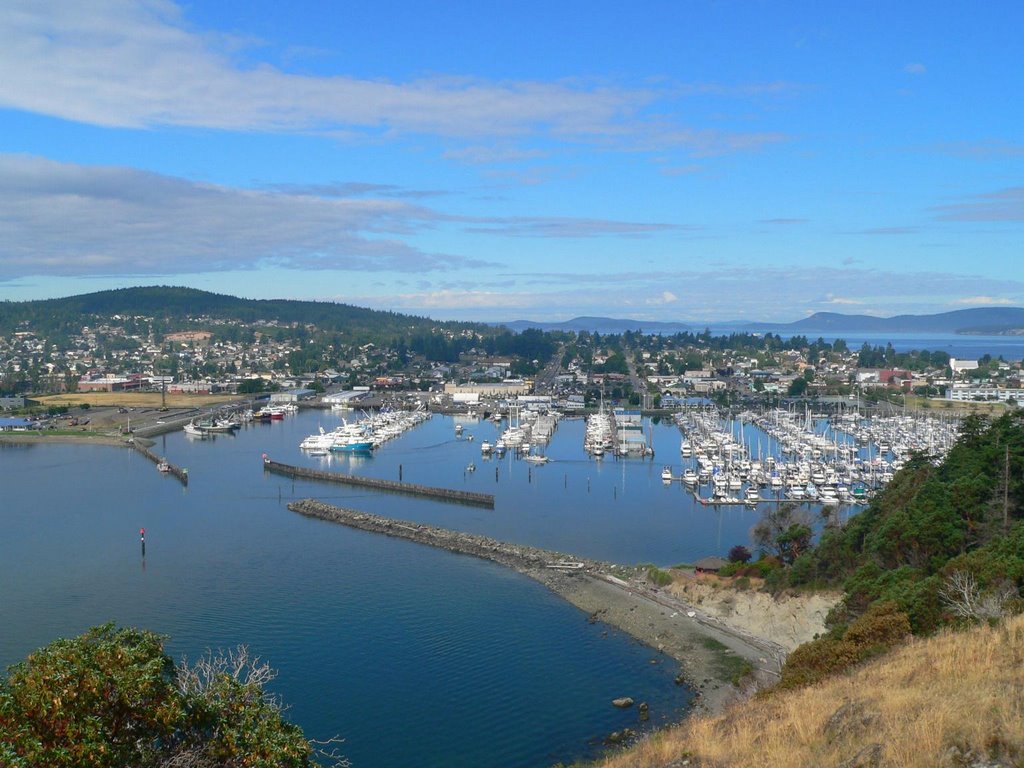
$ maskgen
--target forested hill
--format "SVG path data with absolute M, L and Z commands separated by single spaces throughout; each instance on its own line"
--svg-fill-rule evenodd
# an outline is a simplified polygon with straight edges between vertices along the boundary
M 494 329 L 482 324 L 439 322 L 424 318 L 328 302 L 246 299 L 188 288 L 159 286 L 124 288 L 55 299 L 0 303 L 0 334 L 10 334 L 22 322 L 40 333 L 66 333 L 76 331 L 81 327 L 84 317 L 143 316 L 160 319 L 169 329 L 184 324 L 187 318 L 203 317 L 247 323 L 268 322 L 312 324 L 325 331 L 346 333 L 355 337 L 386 338 L 426 332 L 441 325 L 455 330 L 472 329 L 488 335 L 495 333 Z
M 915 632 L 926 633 L 959 616 L 943 598 L 955 573 L 967 575 L 980 597 L 1000 594 L 1019 603 L 1024 585 L 1024 411 L 1018 408 L 990 422 L 977 415 L 964 420 L 959 440 L 939 467 L 924 457 L 913 458 L 866 510 L 852 517 L 845 527 L 826 531 L 819 545 L 796 560 L 789 575 L 791 585 L 814 583 L 842 584 L 846 590 L 845 608 L 854 617 L 878 601 L 894 601 L 908 617 Z

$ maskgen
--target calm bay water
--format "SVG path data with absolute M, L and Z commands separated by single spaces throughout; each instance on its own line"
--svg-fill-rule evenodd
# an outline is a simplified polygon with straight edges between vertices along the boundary
M 583 421 L 563 420 L 547 450 L 553 462 L 536 468 L 513 458 L 483 460 L 479 442 L 496 439 L 497 425 L 465 422 L 475 441 L 455 438 L 452 418 L 437 416 L 369 456 L 306 457 L 296 447 L 304 435 L 340 422 L 335 413 L 308 411 L 287 420 L 196 443 L 177 433 L 158 438 L 154 450 L 191 471 L 187 490 L 142 457 L 122 448 L 71 445 L 0 445 L 0 481 L 5 489 L 0 527 L 0 666 L 14 664 L 34 648 L 107 620 L 167 633 L 173 657 L 244 643 L 280 670 L 273 687 L 291 707 L 289 715 L 316 739 L 339 735 L 354 766 L 544 766 L 593 754 L 607 732 L 637 725 L 635 712 L 611 708 L 609 700 L 624 694 L 650 703 L 654 725 L 685 713 L 691 693 L 673 683 L 678 666 L 612 629 L 587 622 L 584 615 L 539 585 L 496 565 L 299 517 L 284 508 L 292 498 L 317 497 L 336 504 L 622 563 L 653 562 L 669 566 L 747 542 L 757 514 L 744 508 L 706 508 L 695 504 L 677 483 L 667 487 L 659 480 L 663 463 L 679 464 L 679 432 L 672 426 L 654 426 L 655 461 L 590 461 L 582 451 Z M 486 510 L 264 475 L 260 456 L 264 452 L 280 461 L 403 480 L 494 493 L 497 508 Z M 139 556 L 138 528 L 147 529 L 147 556 Z

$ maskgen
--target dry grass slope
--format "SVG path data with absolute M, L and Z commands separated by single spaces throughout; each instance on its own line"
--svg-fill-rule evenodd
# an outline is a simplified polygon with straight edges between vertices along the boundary
M 911 641 L 891 653 L 848 673 L 804 689 L 776 693 L 737 704 L 719 716 L 694 719 L 652 737 L 631 750 L 601 762 L 603 768 L 671 768 L 684 765 L 719 768 L 766 766 L 789 768 L 857 766 L 927 768 L 981 765 L 1024 766 L 1024 617 L 1018 616 L 997 627 L 983 627 L 964 632 L 948 632 L 932 638 Z

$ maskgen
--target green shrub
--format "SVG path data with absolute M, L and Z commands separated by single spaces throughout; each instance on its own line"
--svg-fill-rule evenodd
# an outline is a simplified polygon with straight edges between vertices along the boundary
M 162 638 L 150 632 L 104 624 L 77 638 L 58 640 L 10 669 L 8 678 L 0 680 L 0 764 L 14 768 L 80 768 L 158 767 L 173 765 L 240 765 L 309 768 L 312 752 L 299 727 L 284 720 L 279 706 L 262 686 L 274 676 L 266 666 L 249 660 L 245 650 L 202 659 L 194 666 L 177 668 L 164 652 Z
M 672 583 L 673 579 L 671 574 L 654 566 L 650 566 L 647 570 L 647 579 L 653 584 L 660 587 L 666 586 Z
M 790 654 L 783 668 L 780 687 L 785 688 L 801 687 L 816 682 L 879 654 L 902 641 L 911 631 L 910 620 L 894 601 L 875 603 L 867 612 L 847 627 L 839 627 L 822 637 L 801 645 Z

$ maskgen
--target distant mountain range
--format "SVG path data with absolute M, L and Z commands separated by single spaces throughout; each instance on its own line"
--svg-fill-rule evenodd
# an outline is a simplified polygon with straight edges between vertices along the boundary
M 648 321 L 590 316 L 559 322 L 518 321 L 503 323 L 473 323 L 445 321 L 372 310 L 338 303 L 286 300 L 252 300 L 181 287 L 152 286 L 120 289 L 55 299 L 22 302 L 0 301 L 0 334 L 12 331 L 18 323 L 28 321 L 35 327 L 70 330 L 81 325 L 81 317 L 121 314 L 184 318 L 199 315 L 244 321 L 273 320 L 284 323 L 313 324 L 322 329 L 371 336 L 403 336 L 409 333 L 429 333 L 432 328 L 443 327 L 455 331 L 467 329 L 495 332 L 500 325 L 516 333 L 531 328 L 547 331 L 597 332 L 603 334 L 619 334 L 629 331 L 666 335 L 710 329 L 717 334 L 732 332 L 770 332 L 782 335 L 836 335 L 840 333 L 930 333 L 982 335 L 1024 335 L 1024 308 L 974 308 L 929 315 L 901 315 L 889 318 L 821 312 L 791 323 L 770 323 L 739 321 L 713 323 Z
M 529 327 L 547 331 L 585 331 L 605 334 L 639 330 L 645 333 L 670 334 L 685 332 L 699 332 L 709 327 L 716 331 L 757 332 L 770 332 L 785 335 L 835 334 L 839 332 L 898 333 L 945 333 L 979 335 L 1024 335 L 1024 308 L 998 307 L 965 309 L 929 315 L 902 315 L 886 318 L 863 315 L 849 315 L 827 312 L 820 312 L 792 323 L 769 323 L 745 321 L 710 323 L 657 322 L 601 317 L 578 317 L 564 322 L 543 322 L 520 320 L 501 324 L 519 333 Z

